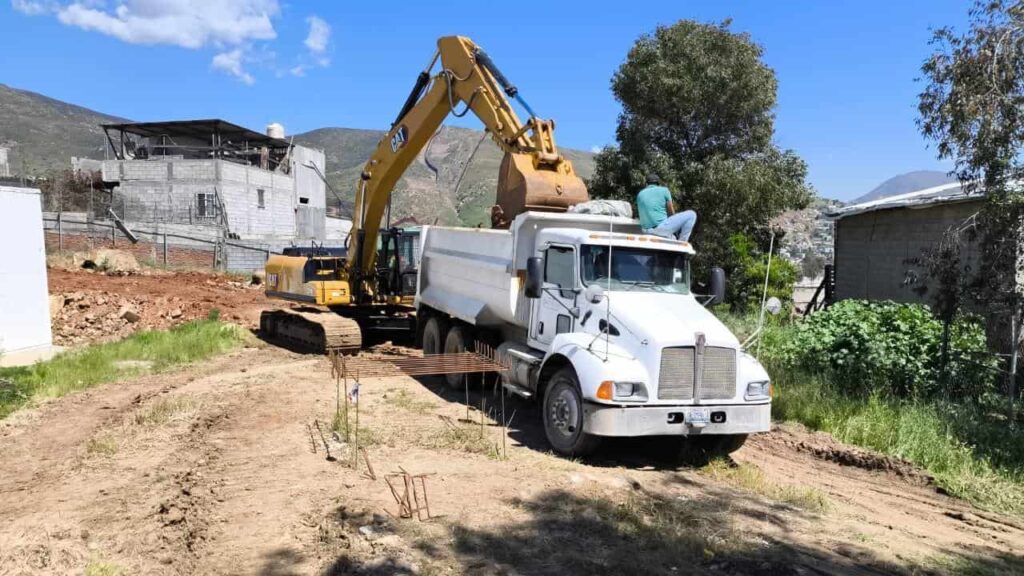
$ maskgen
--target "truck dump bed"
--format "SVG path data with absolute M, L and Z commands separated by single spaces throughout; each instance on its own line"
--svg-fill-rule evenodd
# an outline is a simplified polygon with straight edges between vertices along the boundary
M 467 228 L 425 227 L 422 234 L 417 305 L 426 305 L 475 325 L 496 325 L 508 323 L 524 326 L 528 320 L 527 301 L 522 295 L 521 283 L 513 268 L 513 236 L 511 231 Z

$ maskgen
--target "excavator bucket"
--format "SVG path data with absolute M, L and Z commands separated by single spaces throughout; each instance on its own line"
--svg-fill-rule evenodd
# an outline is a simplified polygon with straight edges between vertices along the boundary
M 570 161 L 560 157 L 555 162 L 538 167 L 534 165 L 534 157 L 528 154 L 510 153 L 505 154 L 500 167 L 497 189 L 497 203 L 492 209 L 492 228 L 508 228 L 514 218 L 525 211 L 565 212 L 569 207 L 589 200 L 589 195 L 583 180 L 576 174 Z

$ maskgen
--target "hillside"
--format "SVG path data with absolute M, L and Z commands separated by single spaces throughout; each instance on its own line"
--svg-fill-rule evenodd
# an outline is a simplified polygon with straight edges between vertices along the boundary
M 851 201 L 850 204 L 856 204 L 870 201 L 890 196 L 912 192 L 952 182 L 957 179 L 948 175 L 944 172 L 931 170 L 921 170 L 898 175 L 888 179 L 869 192 Z
M 485 139 L 466 171 L 456 198 L 456 184 L 483 132 L 476 130 L 444 127 L 405 175 L 395 190 L 393 212 L 394 219 L 413 215 L 419 222 L 472 225 L 489 224 L 489 208 L 493 204 L 501 153 L 490 139 Z M 51 170 L 70 167 L 70 156 L 102 158 L 105 145 L 100 123 L 124 120 L 34 93 L 0 85 L 0 145 L 10 148 L 9 161 L 12 174 L 42 175 Z M 295 143 L 325 150 L 327 160 L 327 175 L 330 184 L 350 205 L 361 168 L 384 133 L 383 131 L 342 128 L 322 128 L 295 135 Z M 583 177 L 590 177 L 594 168 L 592 155 L 586 152 L 563 149 Z
M 98 124 L 122 120 L 117 118 L 31 92 L 17 89 L 0 84 L 0 146 L 9 148 L 9 162 L 12 173 L 28 175 L 40 175 L 52 169 L 70 167 L 70 156 L 101 158 L 105 147 L 103 133 Z
M 484 133 L 480 131 L 446 126 L 442 128 L 433 140 L 407 172 L 394 191 L 393 219 L 412 216 L 422 223 L 438 223 L 489 226 L 489 210 L 494 201 L 498 170 L 503 155 L 491 139 L 485 138 L 474 156 L 473 152 Z M 385 132 L 339 128 L 324 128 L 296 135 L 296 143 L 325 150 L 327 157 L 328 181 L 346 202 L 354 198 L 355 188 L 361 168 Z M 573 162 L 579 174 L 586 178 L 592 175 L 594 168 L 593 157 L 591 153 L 562 148 L 562 152 Z M 456 188 L 461 175 L 463 179 L 456 196 Z

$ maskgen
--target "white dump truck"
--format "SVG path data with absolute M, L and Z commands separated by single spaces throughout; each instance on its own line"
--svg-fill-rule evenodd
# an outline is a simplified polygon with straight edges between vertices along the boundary
M 432 227 L 423 228 L 416 303 L 418 334 L 425 354 L 454 353 L 472 349 L 474 341 L 489 342 L 509 368 L 502 376 L 506 389 L 541 402 L 544 428 L 551 446 L 560 454 L 574 456 L 594 451 L 602 437 L 675 436 L 682 456 L 701 458 L 727 454 L 740 447 L 748 434 L 770 430 L 771 386 L 765 369 L 691 291 L 690 261 L 695 251 L 690 243 L 643 234 L 636 219 L 583 214 L 526 212 L 516 217 L 509 230 Z M 711 299 L 724 297 L 724 276 L 719 269 L 711 276 Z M 462 375 L 450 375 L 448 383 L 462 388 Z

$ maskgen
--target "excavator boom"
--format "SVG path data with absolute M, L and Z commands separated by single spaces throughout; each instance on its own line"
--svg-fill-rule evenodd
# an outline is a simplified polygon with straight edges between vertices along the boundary
M 361 281 L 363 294 L 373 291 L 372 281 L 381 221 L 394 186 L 450 113 L 461 116 L 470 111 L 479 118 L 494 141 L 505 154 L 499 174 L 496 204 L 492 210 L 492 227 L 506 227 L 516 215 L 526 210 L 565 211 L 568 207 L 590 199 L 585 186 L 569 161 L 559 154 L 555 144 L 553 121 L 537 118 L 513 85 L 504 77 L 484 51 L 466 37 L 451 36 L 438 39 L 438 49 L 427 68 L 422 72 L 396 120 L 365 165 L 357 188 L 353 228 L 349 244 L 350 269 Z M 524 124 L 515 112 L 508 98 L 516 99 L 531 116 Z M 439 59 L 441 71 L 431 77 L 431 71 Z

